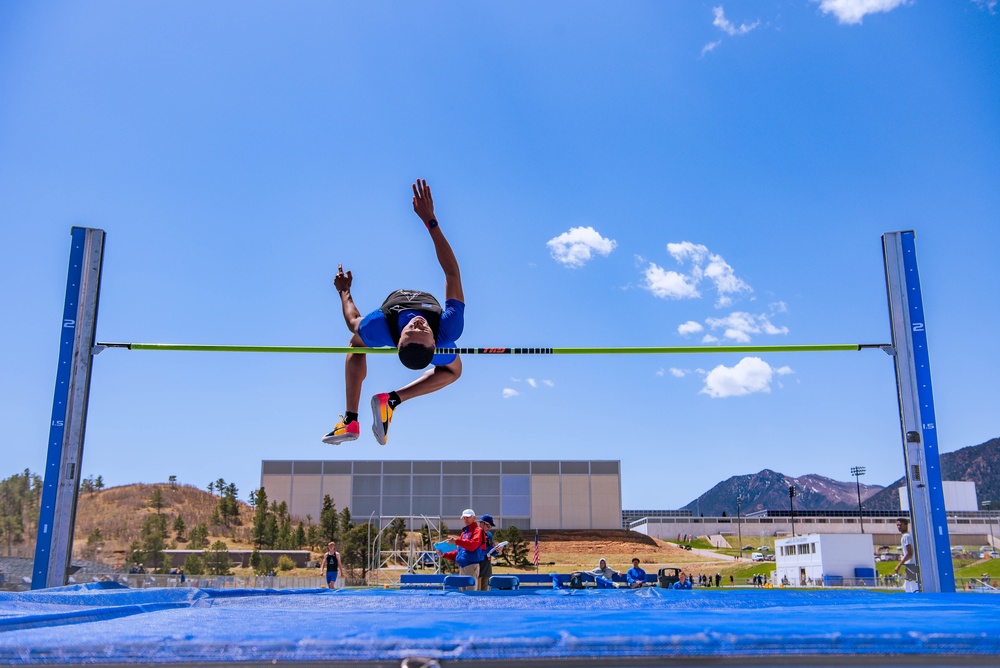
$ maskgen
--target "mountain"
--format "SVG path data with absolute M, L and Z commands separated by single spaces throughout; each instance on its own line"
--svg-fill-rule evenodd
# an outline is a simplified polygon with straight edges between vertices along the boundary
M 970 481 L 976 483 L 976 492 L 979 501 L 992 500 L 992 510 L 1000 509 L 1000 438 L 994 438 L 984 443 L 941 455 L 942 478 L 948 481 Z M 901 477 L 865 503 L 866 508 L 882 510 L 900 510 L 898 489 L 906 483 Z
M 848 510 L 857 508 L 857 488 L 855 482 L 842 482 L 814 474 L 792 477 L 767 469 L 755 474 L 734 476 L 720 483 L 684 507 L 698 515 L 713 516 L 736 515 L 736 498 L 744 498 L 739 511 L 744 514 L 767 509 L 788 509 L 790 504 L 789 497 L 789 485 L 795 486 L 797 493 L 794 500 L 795 510 L 816 510 L 821 509 Z M 883 487 L 861 484 L 861 494 L 863 501 L 881 491 Z
M 736 498 L 742 497 L 741 513 L 763 510 L 785 510 L 789 508 L 788 487 L 793 484 L 798 491 L 793 504 L 796 510 L 853 510 L 857 508 L 857 487 L 854 481 L 842 482 L 812 474 L 794 478 L 765 468 L 760 473 L 732 477 L 718 484 L 710 490 L 682 508 L 704 516 L 734 515 L 736 511 Z M 994 501 L 993 509 L 1000 509 L 1000 437 L 984 443 L 941 455 L 943 480 L 976 482 L 978 499 Z M 898 490 L 905 482 L 901 477 L 888 487 L 861 484 L 862 506 L 867 510 L 900 510 Z

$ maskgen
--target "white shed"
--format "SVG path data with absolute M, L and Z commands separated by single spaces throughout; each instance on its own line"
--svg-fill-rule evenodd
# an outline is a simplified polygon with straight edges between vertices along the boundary
M 789 586 L 822 586 L 826 584 L 839 584 L 845 579 L 852 580 L 859 577 L 870 584 L 874 584 L 875 568 L 874 546 L 871 534 L 807 534 L 807 535 L 775 540 L 776 566 L 774 583 Z

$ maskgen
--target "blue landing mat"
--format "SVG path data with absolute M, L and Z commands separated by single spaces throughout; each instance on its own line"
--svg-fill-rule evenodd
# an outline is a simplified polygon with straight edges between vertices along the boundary
M 308 662 L 397 660 L 416 655 L 440 659 L 508 661 L 581 658 L 844 657 L 1000 657 L 1000 596 L 987 594 L 912 595 L 858 591 L 716 590 L 701 591 L 641 590 L 523 590 L 507 592 L 464 592 L 372 590 L 294 590 L 115 589 L 86 585 L 33 592 L 0 594 L 0 662 L 9 665 L 104 663 Z

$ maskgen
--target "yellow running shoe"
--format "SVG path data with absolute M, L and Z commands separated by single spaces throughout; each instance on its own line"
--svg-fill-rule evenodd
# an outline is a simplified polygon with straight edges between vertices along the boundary
M 393 411 L 389 404 L 389 393 L 380 393 L 372 397 L 371 403 L 374 421 L 372 429 L 378 443 L 385 445 L 387 441 L 387 433 L 391 422 Z
M 335 445 L 344 442 L 358 439 L 360 434 L 360 425 L 356 420 L 348 424 L 344 423 L 344 416 L 340 416 L 340 420 L 331 432 L 327 434 L 322 438 L 322 442 Z

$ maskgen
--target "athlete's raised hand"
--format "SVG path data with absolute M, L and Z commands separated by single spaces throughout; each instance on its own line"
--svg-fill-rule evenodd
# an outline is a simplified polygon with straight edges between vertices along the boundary
M 342 264 L 338 263 L 338 270 L 334 280 L 335 287 L 339 293 L 349 292 L 352 282 L 352 275 L 350 271 L 344 272 L 342 266 Z
M 431 227 L 431 221 L 435 220 L 434 206 L 430 188 L 425 180 L 417 179 L 412 186 L 413 192 L 413 208 L 415 213 L 419 216 L 426 226 Z

